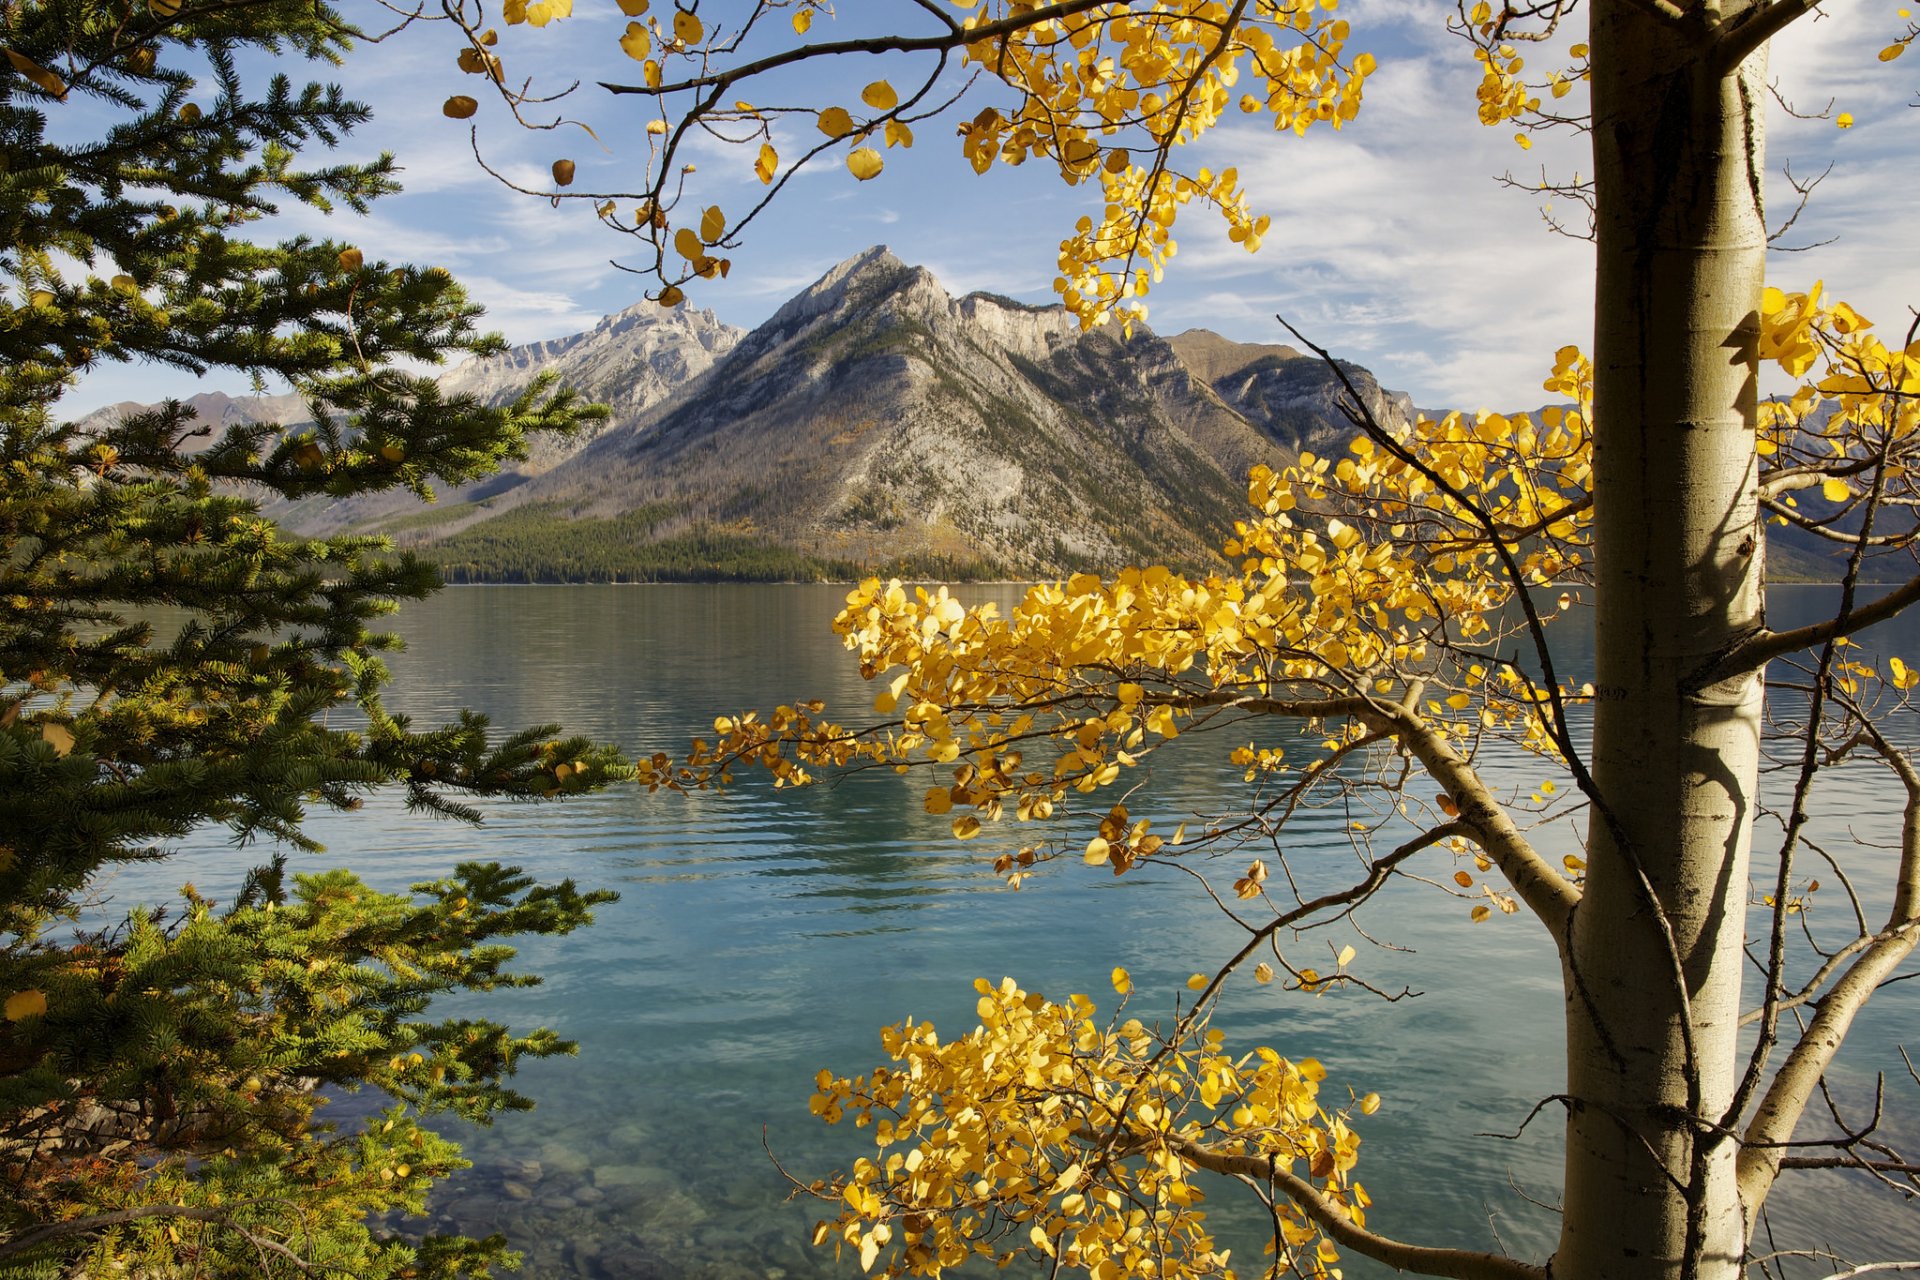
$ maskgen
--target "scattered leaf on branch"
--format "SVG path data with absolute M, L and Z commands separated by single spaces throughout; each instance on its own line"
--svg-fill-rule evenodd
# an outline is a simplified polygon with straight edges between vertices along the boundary
M 831 138 L 843 137 L 852 131 L 853 127 L 851 116 L 843 107 L 831 106 L 818 113 L 816 124 L 819 130 Z
M 575 162 L 570 159 L 564 159 L 555 160 L 552 166 L 552 173 L 555 183 L 560 186 L 570 186 L 574 180 L 576 169 Z
M 478 104 L 475 98 L 465 95 L 457 95 L 447 98 L 442 107 L 443 115 L 455 119 L 466 119 L 474 116 L 477 111 Z
M 67 85 L 62 78 L 21 53 L 9 48 L 5 52 L 8 60 L 16 70 L 37 86 L 56 98 L 64 98 L 67 92 Z
M 870 147 L 860 147 L 853 150 L 847 157 L 847 167 L 857 180 L 866 181 L 876 177 L 882 170 L 884 162 L 878 151 Z

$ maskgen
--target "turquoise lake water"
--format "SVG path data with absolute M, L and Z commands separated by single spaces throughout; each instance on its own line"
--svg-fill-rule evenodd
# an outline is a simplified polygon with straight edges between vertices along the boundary
M 476 1164 L 436 1198 L 436 1223 L 471 1232 L 507 1231 L 537 1277 L 793 1277 L 859 1274 L 804 1242 L 816 1212 L 789 1202 L 768 1150 L 798 1176 L 817 1177 L 873 1150 L 868 1131 L 821 1126 L 805 1108 L 818 1067 L 849 1073 L 881 1062 L 877 1028 L 912 1014 L 957 1035 L 975 1023 L 973 978 L 1010 976 L 1054 998 L 1084 991 L 1109 1008 L 1113 965 L 1133 971 L 1137 1017 L 1166 1016 L 1191 972 L 1211 969 L 1238 944 L 1238 931 L 1177 871 L 1110 877 L 1063 864 L 1013 893 L 991 871 L 987 838 L 960 846 L 917 803 L 926 781 L 875 773 L 795 793 L 751 781 L 724 795 L 648 796 L 632 786 L 558 806 L 491 805 L 480 829 L 409 815 L 386 798 L 312 824 L 330 852 L 306 866 L 349 865 L 383 888 L 440 875 L 459 859 L 495 859 L 623 894 L 588 932 L 525 947 L 521 966 L 546 976 L 543 987 L 486 997 L 487 1013 L 579 1040 L 580 1058 L 533 1064 L 519 1079 L 540 1109 L 461 1136 Z M 1420 1243 L 1500 1248 L 1538 1260 L 1551 1245 L 1557 1178 L 1558 1117 L 1505 1139 L 1559 1082 L 1560 976 L 1548 943 L 1521 915 L 1470 925 L 1467 902 L 1409 881 L 1392 886 L 1358 918 L 1377 948 L 1349 927 L 1326 931 L 1325 947 L 1360 946 L 1360 969 L 1381 989 L 1419 993 L 1393 1003 L 1351 990 L 1316 997 L 1247 982 L 1231 987 L 1217 1021 L 1235 1048 L 1261 1043 L 1326 1064 L 1333 1093 L 1379 1091 L 1386 1105 L 1365 1123 L 1358 1176 L 1376 1200 L 1369 1226 Z M 681 749 L 719 713 L 818 695 L 854 713 L 873 696 L 827 626 L 846 589 L 794 586 L 457 588 L 404 612 L 392 705 L 425 724 L 470 706 L 508 727 L 551 721 L 639 753 Z M 1775 1238 L 1864 1260 L 1920 1252 L 1920 1211 L 1873 1184 L 1821 1173 L 1775 1194 Z M 1889 1073 L 1887 1131 L 1920 1139 L 1920 1090 L 1904 1077 L 1893 1044 L 1920 1024 L 1920 982 L 1885 989 L 1858 1026 L 1835 1084 L 1844 1103 L 1870 1100 L 1875 1069 Z M 1230 810 L 1244 789 L 1218 741 L 1200 741 L 1190 760 L 1157 764 L 1138 813 L 1166 818 Z M 1819 796 L 1821 832 L 1886 842 L 1898 829 L 1896 797 L 1884 772 L 1847 766 Z M 1344 885 L 1355 869 L 1342 810 L 1312 813 L 1291 835 L 1290 858 L 1304 880 Z M 236 852 L 210 836 L 165 866 L 164 878 L 226 898 L 259 851 Z M 1264 1237 L 1252 1198 L 1222 1185 L 1210 1200 L 1225 1242 L 1253 1263 Z M 1776 627 L 1831 598 L 1818 588 L 1775 592 Z M 1542 778 L 1537 763 L 1504 764 L 1522 795 Z M 1018 588 L 982 586 L 958 594 L 1012 603 Z M 154 885 L 123 877 L 117 894 L 153 901 Z M 1909 661 L 1920 652 L 1920 622 L 1897 636 Z M 1868 867 L 1891 859 L 1884 846 L 1848 854 Z M 1454 868 L 1439 855 L 1427 872 L 1442 881 Z M 1385 1273 L 1350 1259 L 1350 1277 Z

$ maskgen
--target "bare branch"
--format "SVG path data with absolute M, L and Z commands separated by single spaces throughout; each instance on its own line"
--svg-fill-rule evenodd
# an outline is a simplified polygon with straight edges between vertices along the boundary
M 1045 23 L 1100 8 L 1111 0 L 1063 0 L 1056 4 L 1020 11 L 995 21 L 967 29 L 949 21 L 947 31 L 930 37 L 878 36 L 801 45 L 713 74 L 652 86 L 600 81 L 601 87 L 613 94 L 658 97 L 704 87 L 722 92 L 735 83 L 784 67 L 816 58 L 856 53 L 879 54 L 906 52 L 946 52 L 965 45 L 994 40 Z
M 1694 687 L 1704 687 L 1759 668 L 1774 659 L 1824 643 L 1833 638 L 1848 636 L 1895 616 L 1920 599 L 1920 577 L 1915 577 L 1879 599 L 1822 622 L 1784 631 L 1762 630 L 1742 641 L 1692 677 Z
M 1412 1245 L 1377 1234 L 1354 1224 L 1344 1208 L 1327 1199 L 1318 1189 L 1286 1168 L 1273 1155 L 1255 1156 L 1225 1152 L 1171 1135 L 1167 1145 L 1177 1156 L 1196 1166 L 1225 1175 L 1269 1183 L 1282 1192 L 1338 1244 L 1401 1271 L 1464 1280 L 1547 1280 L 1547 1269 L 1497 1254 Z
M 1728 75 L 1770 39 L 1798 19 L 1818 9 L 1820 0 L 1771 0 L 1749 6 L 1723 25 L 1714 36 L 1707 63 L 1719 75 Z
M 1852 1021 L 1878 987 L 1920 942 L 1920 769 L 1869 722 L 1864 727 L 1871 744 L 1900 779 L 1907 797 L 1903 813 L 1901 851 L 1893 903 L 1881 937 L 1865 948 L 1819 1004 L 1818 1009 L 1765 1092 L 1743 1136 L 1743 1147 L 1737 1159 L 1739 1193 L 1750 1220 L 1770 1189 L 1781 1167 L 1782 1151 L 1851 1026 Z

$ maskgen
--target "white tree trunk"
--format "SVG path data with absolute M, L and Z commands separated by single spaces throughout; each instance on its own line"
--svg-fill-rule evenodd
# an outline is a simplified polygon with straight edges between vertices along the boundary
M 1591 16 L 1598 237 L 1595 355 L 1596 701 L 1592 770 L 1603 805 L 1592 818 L 1587 889 L 1572 928 L 1567 979 L 1569 1125 L 1563 1231 L 1551 1273 L 1558 1279 L 1735 1276 L 1746 1238 L 1734 1182 L 1735 1145 L 1716 1133 L 1737 1082 L 1737 1031 L 1750 834 L 1757 775 L 1762 683 L 1754 676 L 1696 689 L 1688 677 L 1763 619 L 1754 443 L 1757 313 L 1764 273 L 1761 140 L 1764 52 L 1726 78 L 1713 73 L 1691 29 L 1624 0 L 1596 0 Z

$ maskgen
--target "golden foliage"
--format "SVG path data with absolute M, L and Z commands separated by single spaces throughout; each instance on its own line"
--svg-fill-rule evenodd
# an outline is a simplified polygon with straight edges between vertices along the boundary
M 1320 1093 L 1326 1071 L 1314 1060 L 1292 1061 L 1265 1047 L 1234 1058 L 1196 1009 L 1165 1035 L 1117 1012 L 1102 1026 L 1091 998 L 1077 994 L 1057 1005 L 1006 980 L 976 982 L 978 1027 L 944 1043 L 931 1023 L 907 1021 L 881 1032 L 890 1065 L 850 1079 L 820 1071 L 809 1106 L 827 1123 L 872 1127 L 877 1151 L 839 1178 L 806 1189 L 838 1210 L 815 1227 L 814 1242 L 855 1253 L 864 1269 L 882 1277 L 937 1276 L 977 1255 L 1005 1267 L 1019 1261 L 1060 1266 L 1101 1280 L 1174 1274 L 1197 1277 L 1230 1274 L 1228 1253 L 1214 1248 L 1196 1175 L 1208 1158 L 1253 1156 L 1314 1185 L 1329 1206 L 1363 1226 L 1368 1194 L 1352 1177 L 1361 1138 L 1348 1125 L 1348 1108 L 1329 1109 Z M 1317 1225 L 1283 1196 L 1274 1204 L 1280 1245 L 1271 1273 L 1330 1274 L 1339 1254 Z M 1370 1093 L 1351 1107 L 1371 1114 L 1379 1099 Z M 1116 970 L 1116 987 L 1131 988 L 1124 970 Z

